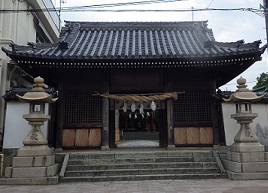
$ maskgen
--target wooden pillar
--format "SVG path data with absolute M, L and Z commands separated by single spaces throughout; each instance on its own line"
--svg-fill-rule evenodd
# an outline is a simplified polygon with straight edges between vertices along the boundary
M 115 139 L 115 144 L 118 144 L 120 140 L 120 133 L 119 118 L 120 117 L 119 110 L 117 109 L 115 109 L 115 137 L 114 135 Z
M 55 148 L 62 148 L 63 144 L 63 127 L 65 106 L 64 105 L 64 96 L 65 94 L 62 83 L 59 83 L 58 90 L 59 91 L 58 94 L 59 99 L 57 103 L 56 104 L 58 109 L 57 113 L 57 117 L 56 134 L 56 141 Z
M 220 138 L 219 131 L 220 130 L 219 123 L 219 117 L 217 117 L 221 114 L 218 111 L 217 105 L 215 100 L 214 102 L 212 98 L 210 101 L 211 105 L 211 116 L 213 117 L 211 117 L 213 128 L 213 138 L 214 136 L 213 143 L 215 145 L 219 145 L 219 140 L 220 142 L 219 136 Z M 211 84 L 210 92 L 211 96 L 213 94 L 215 94 L 216 88 L 216 82 L 214 79 Z
M 174 136 L 174 117 L 173 108 L 174 104 L 173 103 L 173 99 L 167 99 L 166 103 L 167 113 L 167 149 L 175 149 Z M 166 87 L 165 91 L 167 92 L 171 92 L 173 90 L 172 85 L 173 80 L 172 73 L 171 71 L 167 71 L 165 76 L 166 82 Z
M 102 118 L 102 141 L 101 150 L 110 150 L 109 143 L 109 99 L 105 98 L 103 98 Z M 105 81 L 104 86 L 104 94 L 109 94 L 109 82 L 107 81 Z
M 167 149 L 175 149 L 174 136 L 174 123 L 173 119 L 174 121 L 173 104 L 173 99 L 167 99 L 167 128 L 168 140 L 168 144 Z
M 115 109 L 111 109 L 111 104 L 112 100 L 109 101 L 110 105 L 109 118 L 109 146 L 110 148 L 114 148 L 117 147 L 115 141 L 115 120 L 114 122 L 115 118 Z
M 102 141 L 101 150 L 110 150 L 109 145 L 109 99 L 105 98 L 103 98 L 103 102 L 102 119 Z
M 159 119 L 159 146 L 163 148 L 166 148 L 168 144 L 167 139 L 167 120 L 166 111 L 164 109 L 160 109 L 159 112 L 159 117 L 158 115 Z

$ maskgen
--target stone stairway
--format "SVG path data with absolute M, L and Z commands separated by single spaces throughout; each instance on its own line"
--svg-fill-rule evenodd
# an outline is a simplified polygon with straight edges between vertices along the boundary
M 206 179 L 225 178 L 226 176 L 225 172 L 220 170 L 215 158 L 215 154 L 213 157 L 213 152 L 209 151 L 159 151 L 137 152 L 99 152 L 91 153 L 93 152 L 74 153 L 66 154 L 62 169 L 60 175 L 60 181 L 62 182 L 105 181 L 123 181 L 146 180 L 164 180 L 187 179 Z

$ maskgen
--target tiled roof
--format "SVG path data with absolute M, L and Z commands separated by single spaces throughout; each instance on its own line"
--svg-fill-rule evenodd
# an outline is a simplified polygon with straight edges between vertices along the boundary
M 184 58 L 213 57 L 244 54 L 260 51 L 260 41 L 245 44 L 243 40 L 229 43 L 216 42 L 212 30 L 207 27 L 207 21 L 194 21 L 192 22 L 66 22 L 66 25 L 62 29 L 58 43 L 52 44 L 31 44 L 28 46 L 23 46 L 13 45 L 12 51 L 3 50 L 9 55 L 53 59 L 129 59 L 142 58 L 154 59 L 161 58 Z

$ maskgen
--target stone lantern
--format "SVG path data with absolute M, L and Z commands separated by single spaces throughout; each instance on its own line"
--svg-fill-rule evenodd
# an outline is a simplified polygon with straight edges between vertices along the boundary
M 47 143 L 48 143 L 43 134 L 40 128 L 44 123 L 45 122 L 50 119 L 50 116 L 45 114 L 45 103 L 53 103 L 58 99 L 56 98 L 52 98 L 52 96 L 45 92 L 44 88 L 45 84 L 44 83 L 44 79 L 39 76 L 39 77 L 34 78 L 34 82 L 32 92 L 28 92 L 23 95 L 25 96 L 21 96 L 17 95 L 18 98 L 22 101 L 24 101 L 30 103 L 29 114 L 27 114 L 23 115 L 23 118 L 28 121 L 32 128 L 31 130 L 23 142 L 24 146 L 30 146 L 28 147 L 34 146 L 34 148 L 38 151 L 32 151 L 33 148 L 29 148 L 31 149 L 31 154 L 37 155 L 40 154 L 40 155 L 44 154 L 48 150 Z M 28 148 L 23 148 L 19 150 L 18 155 L 26 153 Z
M 13 158 L 13 162 L 12 167 L 7 167 L 5 172 L 5 176 L 10 179 L 11 183 L 22 184 L 53 184 L 58 183 L 58 178 L 56 175 L 59 169 L 59 164 L 55 163 L 55 156 L 53 153 L 53 149 L 48 147 L 48 143 L 41 130 L 41 126 L 48 120 L 50 119 L 50 116 L 45 114 L 45 104 L 54 102 L 58 99 L 53 97 L 44 91 L 44 79 L 40 77 L 35 77 L 32 91 L 26 93 L 22 96 L 16 95 L 20 100 L 26 102 L 30 104 L 29 113 L 24 115 L 23 114 L 23 118 L 28 121 L 32 128 L 29 133 L 23 141 L 24 146 L 19 149 L 17 153 L 17 156 Z
M 254 93 L 247 89 L 246 79 L 240 77 L 237 81 L 238 84 L 236 92 L 230 95 L 229 99 L 222 99 L 227 102 L 235 103 L 236 113 L 231 115 L 231 118 L 235 119 L 240 126 L 240 130 L 234 138 L 234 143 L 230 146 L 230 150 L 227 151 L 227 159 L 222 161 L 225 168 L 230 179 L 242 179 L 246 180 L 253 179 L 268 179 L 268 165 L 267 154 L 264 150 L 264 146 L 260 144 L 258 138 L 249 126 L 258 115 L 257 113 L 253 113 L 251 104 L 261 99 L 264 96 L 258 96 Z
M 250 123 L 254 122 L 252 121 L 259 115 L 256 113 L 252 113 L 252 108 L 251 104 L 261 99 L 264 96 L 258 96 L 253 92 L 250 91 L 247 87 L 246 83 L 246 79 L 240 77 L 237 81 L 238 84 L 236 92 L 230 95 L 231 96 L 227 99 L 223 99 L 224 101 L 229 102 L 235 103 L 236 107 L 236 114 L 231 114 L 231 118 L 235 119 L 240 125 L 240 129 L 234 139 L 235 143 L 230 147 L 231 151 L 240 152 L 245 152 L 249 151 L 249 146 L 252 151 L 263 151 L 264 147 L 260 144 L 258 138 L 255 133 L 254 133 L 250 127 Z

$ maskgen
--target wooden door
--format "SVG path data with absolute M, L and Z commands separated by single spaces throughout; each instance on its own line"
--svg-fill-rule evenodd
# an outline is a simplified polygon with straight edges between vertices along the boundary
M 80 90 L 64 90 L 63 99 L 64 112 L 62 130 L 62 147 L 66 149 L 92 148 L 101 147 L 102 122 L 102 98 L 98 96 L 92 95 L 93 93 L 89 90 Z
M 63 129 L 63 135 L 62 144 L 64 148 L 70 148 L 72 149 L 76 147 L 83 148 L 96 147 L 100 147 L 101 145 L 101 128 L 69 128 L 67 129 Z

